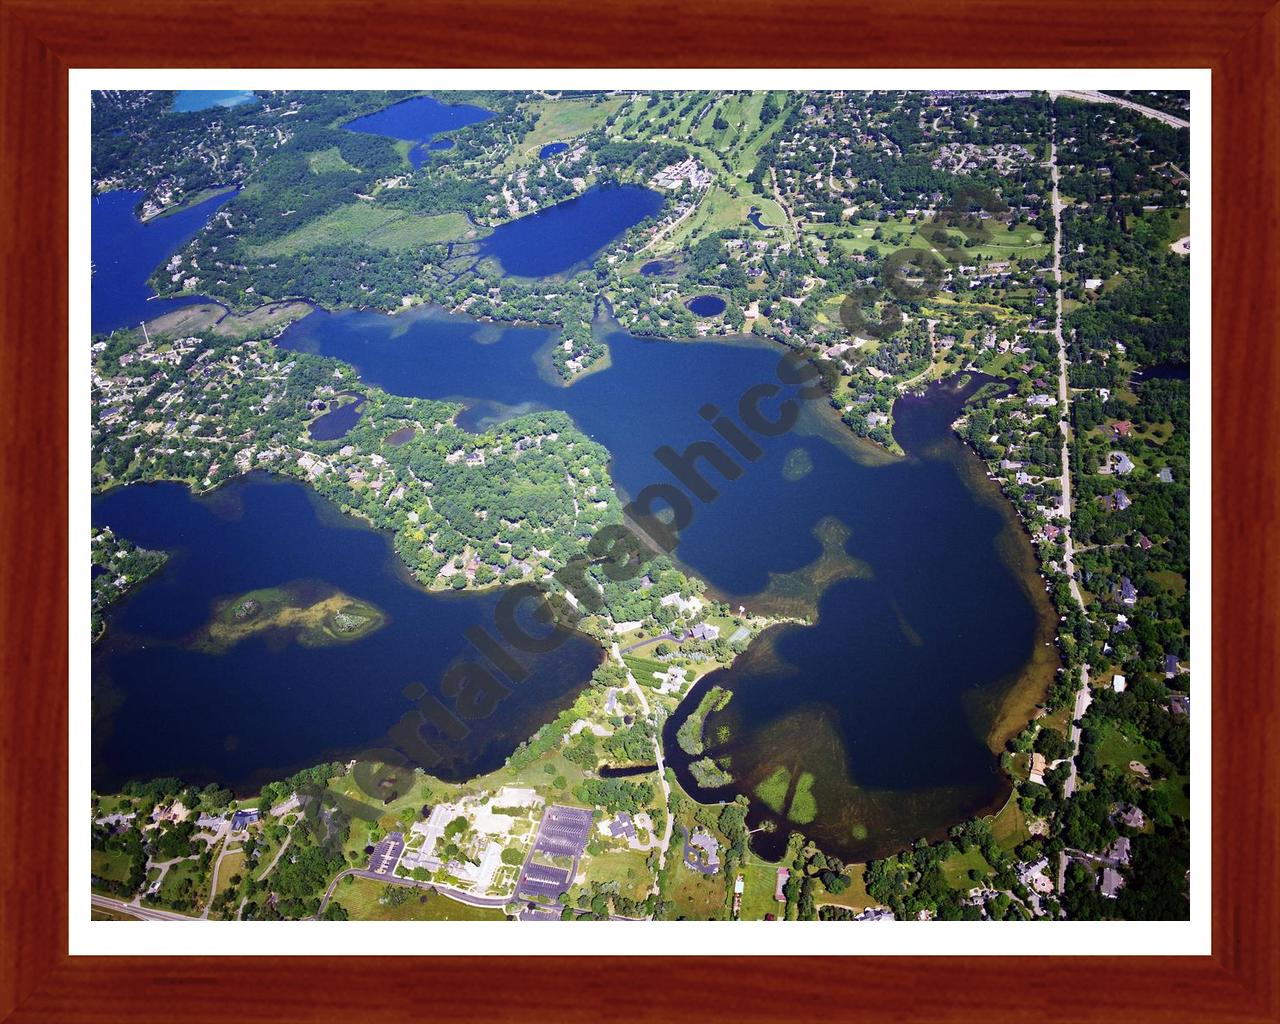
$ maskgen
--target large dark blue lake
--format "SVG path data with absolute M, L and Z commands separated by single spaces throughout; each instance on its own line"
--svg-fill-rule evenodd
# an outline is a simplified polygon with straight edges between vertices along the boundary
M 441 133 L 455 130 L 487 119 L 493 115 L 491 111 L 470 104 L 445 104 L 431 97 L 415 97 L 395 104 L 375 113 L 354 119 L 344 126 L 349 130 L 368 133 L 418 143 L 409 153 L 410 162 L 415 168 L 420 166 L 431 149 L 449 149 L 452 143 L 447 140 L 432 141 Z
M 153 271 L 207 223 L 217 209 L 235 194 L 229 191 L 183 210 L 142 222 L 135 216 L 134 209 L 143 197 L 143 192 L 122 190 L 95 196 L 92 201 L 91 232 L 91 251 L 94 270 L 91 304 L 91 329 L 94 334 L 130 327 L 194 302 L 207 300 L 195 295 L 157 300 L 147 281 Z
M 385 744 L 386 732 L 413 706 L 402 690 L 416 681 L 438 695 L 442 673 L 458 658 L 479 659 L 463 633 L 474 624 L 493 631 L 495 595 L 431 595 L 406 577 L 387 537 L 347 517 L 299 483 L 253 474 L 199 499 L 178 483 L 135 485 L 95 497 L 92 520 L 144 545 L 173 553 L 165 567 L 112 614 L 107 636 L 93 650 L 93 784 L 100 791 L 111 791 L 130 779 L 172 774 L 194 783 L 218 781 L 243 793 L 294 770 Z M 182 642 L 209 619 L 212 601 L 298 581 L 319 581 L 380 608 L 389 618 L 382 628 L 353 643 L 307 648 L 282 635 L 259 633 L 219 654 L 203 653 Z M 574 698 L 600 658 L 599 645 L 577 637 L 536 663 L 532 675 L 466 738 L 438 746 L 443 758 L 433 772 L 460 780 L 498 767 L 517 745 Z
M 579 196 L 501 225 L 479 243 L 482 255 L 495 258 L 507 274 L 518 277 L 543 278 L 575 271 L 588 263 L 608 244 L 632 227 L 657 214 L 663 203 L 662 195 L 650 189 L 633 185 L 608 185 L 591 188 Z
M 977 459 L 949 429 L 979 380 L 944 386 L 898 403 L 896 435 L 908 457 L 892 460 L 854 441 L 820 400 L 805 401 L 796 427 L 776 439 L 750 435 L 762 451 L 755 461 L 735 456 L 741 475 L 726 480 L 703 459 L 695 465 L 718 495 L 710 501 L 693 500 L 693 521 L 682 531 L 676 557 L 733 604 L 816 619 L 811 626 L 781 626 L 764 634 L 731 669 L 707 678 L 734 691 L 729 707 L 709 720 L 710 753 L 730 761 L 735 787 L 701 792 L 704 800 L 724 799 L 737 788 L 753 796 L 753 821 L 774 820 L 783 827 L 754 839 L 764 852 L 777 852 L 789 828 L 800 828 L 850 857 L 875 856 L 1001 804 L 1009 792 L 995 752 L 1029 716 L 1055 666 L 1053 618 L 1026 536 Z M 467 427 L 532 407 L 560 407 L 614 454 L 613 475 L 624 496 L 637 496 L 648 484 L 676 482 L 653 453 L 716 438 L 704 415 L 709 405 L 736 418 L 740 400 L 755 386 L 777 384 L 778 350 L 760 343 L 644 341 L 615 331 L 609 338 L 613 365 L 566 388 L 553 383 L 544 366 L 550 333 L 533 329 L 504 329 L 428 312 L 390 317 L 366 313 L 314 314 L 288 329 L 281 344 L 348 360 L 369 380 L 395 393 L 468 400 Z M 699 793 L 673 735 L 695 695 L 668 724 L 667 754 L 689 791 Z M 757 787 L 776 790 L 786 769 L 777 811 L 754 797 Z M 773 418 L 787 389 L 759 406 Z

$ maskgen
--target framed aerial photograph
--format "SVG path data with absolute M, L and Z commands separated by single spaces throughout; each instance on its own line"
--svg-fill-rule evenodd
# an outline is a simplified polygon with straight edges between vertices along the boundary
M 1221 9 L 1187 42 L 1081 67 L 991 67 L 871 69 L 851 56 L 818 68 L 693 67 L 547 67 L 374 69 L 379 60 L 267 59 L 141 60 L 71 43 L 53 80 L 52 125 L 6 99 L 5 211 L 17 240 L 3 354 L 13 450 L 5 492 L 4 941 L 5 1019 L 202 1019 L 228 1010 L 248 1019 L 405 1019 L 425 991 L 442 1019 L 599 1018 L 666 1020 L 692 1011 L 744 1020 L 830 1016 L 833 983 L 866 1019 L 1065 1019 L 1275 1020 L 1275 771 L 1261 756 L 1274 713 L 1274 456 L 1260 447 L 1273 418 L 1275 253 L 1239 240 L 1276 216 L 1275 101 L 1220 58 L 1256 13 Z M 1257 66 L 1276 70 L 1275 12 L 1247 34 Z M 628 992 L 643 964 L 668 981 Z
M 83 636 L 72 636 L 88 720 L 80 922 L 88 944 L 175 943 L 163 928 L 117 929 L 118 919 L 307 922 L 293 942 L 343 945 L 343 921 L 491 922 L 458 944 L 526 943 L 513 921 L 734 922 L 763 942 L 764 923 L 833 922 L 823 945 L 851 952 L 919 941 L 928 921 L 968 922 L 973 944 L 1011 942 L 983 922 L 1116 922 L 1092 941 L 1119 952 L 1136 933 L 1187 950 L 1212 891 L 1194 827 L 1209 807 L 1191 764 L 1210 685 L 1191 644 L 1209 609 L 1192 586 L 1191 559 L 1204 556 L 1207 443 L 1192 453 L 1196 358 L 1207 360 L 1209 310 L 1194 225 L 1207 216 L 1208 129 L 1191 123 L 1208 98 L 1204 73 L 1114 75 L 1184 89 L 1058 90 L 1012 72 L 989 88 L 895 88 L 849 71 L 788 89 L 788 73 L 627 75 L 430 74 L 416 89 L 271 88 L 266 73 L 196 73 L 192 81 L 244 89 L 145 89 L 74 74 L 71 180 L 90 179 L 71 215 L 88 245 L 87 302 L 72 480 L 83 482 Z M 697 930 L 663 927 L 675 947 L 698 948 Z M 613 929 L 642 949 L 648 928 Z

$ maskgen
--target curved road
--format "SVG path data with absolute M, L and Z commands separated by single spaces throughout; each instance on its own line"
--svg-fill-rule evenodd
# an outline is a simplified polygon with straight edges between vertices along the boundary
M 338 874 L 330 884 L 322 900 L 317 916 L 322 914 L 331 900 L 338 885 L 345 877 L 352 876 L 387 883 L 407 886 L 435 892 L 454 901 L 476 907 L 501 909 L 514 900 L 514 896 L 483 897 L 452 888 L 441 884 L 376 873 L 368 869 L 356 868 L 349 868 Z
M 1176 128 L 1190 128 L 1189 122 L 1161 111 L 1134 102 L 1123 98 L 1114 96 L 1098 91 L 1083 90 L 1079 91 L 1062 91 L 1050 90 L 1050 97 L 1064 96 L 1073 99 L 1089 102 L 1101 102 L 1126 107 Z

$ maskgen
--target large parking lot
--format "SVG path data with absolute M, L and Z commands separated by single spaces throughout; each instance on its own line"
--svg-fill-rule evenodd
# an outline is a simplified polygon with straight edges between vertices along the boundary
M 398 832 L 391 832 L 376 845 L 373 852 L 370 856 L 370 870 L 378 874 L 392 874 L 405 846 L 405 840 L 403 834 Z
M 587 844 L 592 824 L 592 813 L 587 809 L 553 806 L 544 813 L 534 850 L 553 856 L 580 856 Z
M 517 889 L 517 896 L 524 898 L 536 897 L 553 901 L 572 884 L 579 859 L 586 846 L 592 826 L 592 812 L 586 809 L 560 806 L 551 806 L 544 812 L 537 838 L 522 871 Z M 573 867 L 566 868 L 535 862 L 540 854 L 543 858 L 558 857 L 573 858 Z

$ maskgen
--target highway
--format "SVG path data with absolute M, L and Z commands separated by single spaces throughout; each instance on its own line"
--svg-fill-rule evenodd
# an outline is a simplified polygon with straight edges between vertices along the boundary
M 154 921 L 182 921 L 193 922 L 201 919 L 177 913 L 126 902 L 95 893 L 91 895 L 92 904 L 97 907 L 125 913 L 141 920 Z
M 1125 107 L 1131 109 L 1176 128 L 1190 128 L 1189 122 L 1180 118 L 1128 100 L 1097 91 L 1050 91 L 1051 97 L 1064 96 L 1068 98 L 1089 102 L 1101 102 Z

